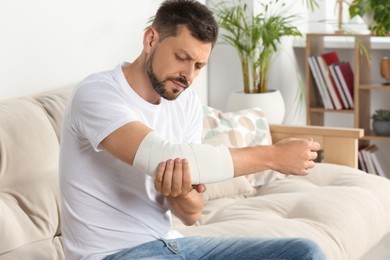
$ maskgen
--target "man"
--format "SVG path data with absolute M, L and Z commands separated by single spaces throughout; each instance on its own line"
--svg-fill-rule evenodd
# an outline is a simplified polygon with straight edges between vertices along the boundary
M 313 242 L 303 239 L 218 238 L 183 237 L 171 228 L 171 212 L 188 225 L 192 225 L 199 219 L 203 205 L 202 193 L 205 189 L 204 183 L 217 181 L 271 168 L 287 174 L 305 175 L 313 167 L 319 145 L 311 140 L 290 139 L 270 146 L 234 149 L 201 145 L 202 119 L 201 105 L 194 92 L 189 86 L 206 64 L 217 37 L 218 29 L 211 12 L 203 5 L 196 1 L 167 0 L 161 5 L 150 28 L 145 31 L 142 51 L 139 57 L 131 63 L 123 63 L 114 70 L 95 74 L 88 77 L 76 88 L 70 99 L 65 112 L 62 132 L 60 162 L 60 183 L 62 198 L 62 220 L 65 254 L 67 259 L 137 259 L 141 258 L 160 259 L 221 259 L 227 257 L 231 259 L 322 259 L 323 255 Z

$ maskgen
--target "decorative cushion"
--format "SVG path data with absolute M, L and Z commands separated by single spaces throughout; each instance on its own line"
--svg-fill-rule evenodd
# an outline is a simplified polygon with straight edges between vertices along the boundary
M 204 116 L 204 121 L 203 140 L 206 140 L 212 137 L 222 134 L 227 135 L 232 146 L 238 148 L 259 145 L 267 145 L 272 143 L 272 139 L 270 133 L 267 121 L 261 109 L 257 108 L 248 109 L 232 112 L 223 113 L 220 111 L 211 107 L 203 106 Z
M 204 119 L 203 142 L 215 145 L 221 144 L 230 147 L 239 148 L 260 145 L 268 145 L 272 144 L 272 140 L 268 123 L 264 114 L 260 108 L 256 108 L 246 109 L 234 112 L 230 112 L 224 113 L 214 108 L 205 106 L 203 107 L 204 115 Z M 261 172 L 247 176 L 248 180 L 252 183 L 253 186 L 259 186 L 274 180 L 285 177 L 286 176 L 271 170 Z M 230 195 L 238 195 L 243 193 L 241 187 L 235 190 L 233 188 Z M 242 180 L 238 178 L 229 181 L 233 181 L 241 182 Z M 210 193 L 215 193 L 212 188 Z M 222 189 L 229 187 L 218 187 Z

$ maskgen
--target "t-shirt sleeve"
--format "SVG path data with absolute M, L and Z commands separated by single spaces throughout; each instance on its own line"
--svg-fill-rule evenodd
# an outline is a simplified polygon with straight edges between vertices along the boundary
M 73 129 L 78 132 L 79 136 L 88 140 L 95 151 L 101 151 L 99 145 L 103 139 L 107 137 L 111 133 L 122 126 L 130 122 L 137 120 L 137 116 L 129 109 L 129 105 L 121 91 L 107 83 L 101 82 L 87 83 L 77 89 L 72 99 L 71 120 Z

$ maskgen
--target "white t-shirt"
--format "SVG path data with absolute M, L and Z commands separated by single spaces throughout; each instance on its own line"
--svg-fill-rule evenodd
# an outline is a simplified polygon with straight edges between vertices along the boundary
M 202 108 L 198 98 L 192 89 L 187 89 L 174 101 L 161 100 L 159 105 L 148 103 L 135 93 L 124 77 L 121 64 L 115 70 L 91 75 L 81 82 L 72 95 L 65 110 L 61 140 L 60 161 L 60 187 L 62 198 L 62 227 L 66 259 L 100 259 L 118 251 L 160 238 L 173 238 L 181 236 L 171 227 L 171 215 L 164 197 L 155 191 L 152 178 L 114 157 L 102 149 L 99 145 L 102 140 L 115 130 L 129 122 L 140 121 L 156 131 L 165 138 L 174 143 L 200 143 L 202 127 Z

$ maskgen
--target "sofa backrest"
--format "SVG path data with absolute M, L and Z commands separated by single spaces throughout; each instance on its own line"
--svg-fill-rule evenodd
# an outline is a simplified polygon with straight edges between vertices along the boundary
M 69 96 L 71 89 L 67 88 L 34 96 L 10 99 L 0 102 L 0 240 L 0 254 L 13 250 L 21 246 L 41 240 L 55 237 L 61 233 L 59 209 L 58 169 L 59 147 L 59 137 L 61 120 L 67 96 Z

